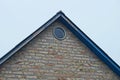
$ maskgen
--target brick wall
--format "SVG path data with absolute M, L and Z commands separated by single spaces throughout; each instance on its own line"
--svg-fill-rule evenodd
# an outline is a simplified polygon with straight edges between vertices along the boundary
M 50 27 L 44 31 L 34 39 L 26 45 L 13 56 L 8 60 L 1 66 L 0 67 L 0 80 L 120 80 L 120 77 L 118 76 L 113 72 L 102 62 L 81 42 L 63 25 L 59 22 L 55 22 L 54 24 L 50 25 Z M 53 35 L 53 28 L 57 26 L 59 26 L 64 28 L 66 32 L 66 37 L 64 40 L 60 41 L 56 39 Z

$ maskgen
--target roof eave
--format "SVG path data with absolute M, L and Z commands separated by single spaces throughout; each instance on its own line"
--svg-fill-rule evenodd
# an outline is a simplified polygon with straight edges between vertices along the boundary
M 120 66 L 115 63 L 105 52 L 92 41 L 84 32 L 81 31 L 83 30 L 81 30 L 67 17 L 63 14 L 61 18 L 59 19 L 63 24 L 67 26 L 70 31 L 81 41 L 94 53 L 96 54 L 94 55 L 97 55 L 100 59 L 101 60 L 106 64 L 107 64 L 107 65 L 111 70 L 112 68 L 112 72 L 113 71 L 120 76 Z
M 34 32 L 22 41 L 18 44 L 11 50 L 1 58 L 0 59 L 0 65 L 1 65 L 6 61 L 18 51 L 29 42 L 40 33 L 44 30 L 51 24 L 55 21 L 62 15 L 62 11 L 59 12 L 61 13 L 58 13 L 49 20 L 39 28 Z

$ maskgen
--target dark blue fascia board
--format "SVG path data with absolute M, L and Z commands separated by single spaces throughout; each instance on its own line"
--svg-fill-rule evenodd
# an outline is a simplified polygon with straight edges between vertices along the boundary
M 64 15 L 65 18 L 69 20 L 67 21 L 71 21 L 69 22 L 68 22 L 62 17 L 59 18 L 59 21 L 63 23 L 77 38 L 81 41 L 94 53 L 96 54 L 94 55 L 97 55 L 104 63 L 108 65 L 108 67 L 112 69 L 113 71 L 114 72 L 120 76 L 120 68 L 107 54 L 93 42 L 89 37 L 78 28 L 75 24 L 63 14 L 61 15 Z M 72 23 L 72 25 L 70 24 L 68 23 Z
M 61 10 L 59 14 L 59 12 L 55 15 L 49 20 L 35 31 L 22 41 L 18 44 L 6 54 L 1 58 L 0 59 L 0 65 L 1 65 L 11 57 L 18 51 L 20 50 L 18 49 L 20 49 L 25 45 L 28 43 L 35 37 L 40 33 L 45 30 L 48 26 L 57 20 L 61 15 L 62 11 Z

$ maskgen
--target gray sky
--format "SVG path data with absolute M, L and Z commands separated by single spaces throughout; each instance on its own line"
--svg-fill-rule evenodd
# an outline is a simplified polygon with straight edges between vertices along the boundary
M 48 20 L 53 16 L 59 11 L 62 10 L 78 27 L 83 31 L 99 46 L 116 62 L 120 65 L 120 46 L 119 48 L 120 42 L 120 0 L 0 0 L 0 57 L 2 57 L 4 55 L 16 45 L 24 39 Z

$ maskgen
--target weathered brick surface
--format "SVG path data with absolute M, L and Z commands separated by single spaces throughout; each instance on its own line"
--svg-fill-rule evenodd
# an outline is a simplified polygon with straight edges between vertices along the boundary
M 12 57 L 8 60 L 1 66 L 0 67 L 0 80 L 120 80 L 120 77 L 118 76 L 113 72 L 100 60 L 81 42 L 66 28 L 61 23 L 57 22 L 56 22 L 49 27 L 49 28 L 44 31 L 34 39 L 26 45 L 20 50 Z M 59 26 L 64 28 L 66 32 L 66 37 L 64 40 L 60 41 L 56 39 L 53 35 L 53 28 L 57 26 Z

